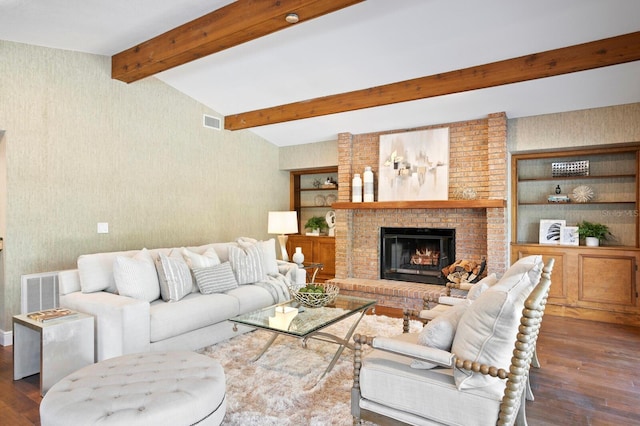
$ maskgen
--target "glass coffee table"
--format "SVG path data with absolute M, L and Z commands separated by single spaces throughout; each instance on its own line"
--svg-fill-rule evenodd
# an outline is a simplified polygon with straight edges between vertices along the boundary
M 258 360 L 268 349 L 279 335 L 285 335 L 301 339 L 304 348 L 309 338 L 338 344 L 338 348 L 328 367 L 319 379 L 323 377 L 332 370 L 343 351 L 345 347 L 353 350 L 353 344 L 349 342 L 360 321 L 367 311 L 375 307 L 377 300 L 338 295 L 334 301 L 325 307 L 315 308 L 301 307 L 297 301 L 293 300 L 268 307 L 229 319 L 235 324 L 241 324 L 272 332 L 273 334 L 262 350 L 252 361 Z M 357 314 L 359 315 L 344 337 L 334 335 L 323 330 L 331 325 Z

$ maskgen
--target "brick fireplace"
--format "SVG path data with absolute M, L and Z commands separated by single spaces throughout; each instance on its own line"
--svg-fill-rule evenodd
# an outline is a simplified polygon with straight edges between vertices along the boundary
M 366 202 L 356 208 L 336 208 L 336 278 L 331 281 L 340 286 L 342 293 L 377 298 L 378 304 L 391 307 L 419 309 L 424 295 L 436 296 L 444 291 L 443 286 L 420 283 L 400 283 L 380 279 L 380 265 L 379 240 L 381 227 L 446 228 L 455 230 L 455 258 L 479 261 L 485 255 L 487 259 L 487 272 L 502 273 L 507 267 L 508 251 L 507 209 L 503 207 L 475 207 L 473 202 L 465 203 L 463 208 L 439 202 L 438 208 L 413 208 L 411 201 L 391 208 L 367 208 Z M 354 173 L 361 173 L 366 166 L 371 166 L 377 177 L 380 135 L 427 129 L 448 127 L 450 139 L 449 200 L 457 200 L 463 189 L 474 189 L 478 200 L 505 200 L 507 196 L 507 159 L 506 138 L 507 119 L 505 113 L 494 113 L 483 119 L 410 129 L 355 135 L 343 132 L 338 139 L 338 158 L 339 202 L 349 202 L 351 195 L 351 180 Z

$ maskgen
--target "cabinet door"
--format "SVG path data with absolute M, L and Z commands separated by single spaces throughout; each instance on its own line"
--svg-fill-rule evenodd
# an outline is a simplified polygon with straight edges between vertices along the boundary
M 568 297 L 568 284 L 570 280 L 566 277 L 567 271 L 567 265 L 571 262 L 567 262 L 568 254 L 562 249 L 555 247 L 540 247 L 522 246 L 514 245 L 512 248 L 512 263 L 523 257 L 541 254 L 545 265 L 550 258 L 554 258 L 554 266 L 551 275 L 551 287 L 549 291 L 549 303 L 566 304 Z
M 614 255 L 610 254 L 605 255 L 581 254 L 579 258 L 579 305 L 610 309 L 614 306 L 636 306 L 636 260 L 635 256 Z
M 314 257 L 317 257 L 316 250 L 314 250 L 314 245 L 313 240 L 305 236 L 295 235 L 289 237 L 287 244 L 287 251 L 290 258 L 292 257 L 295 252 L 296 247 L 301 247 L 302 253 L 304 254 L 305 262 L 317 262 Z
M 326 279 L 333 278 L 335 275 L 335 238 L 328 237 L 324 238 L 317 238 L 316 250 L 317 248 L 317 256 L 318 262 L 323 263 L 324 267 L 321 273 L 322 277 Z

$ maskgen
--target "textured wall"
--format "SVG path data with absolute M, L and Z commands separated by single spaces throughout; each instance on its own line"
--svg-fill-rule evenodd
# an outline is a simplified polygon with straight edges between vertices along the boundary
M 0 329 L 11 330 L 11 316 L 19 311 L 20 275 L 74 267 L 78 254 L 146 247 L 174 246 L 229 240 L 242 235 L 266 238 L 267 210 L 288 209 L 288 172 L 279 171 L 279 149 L 248 131 L 228 132 L 202 128 L 202 114 L 214 112 L 156 79 L 150 78 L 128 85 L 110 78 L 110 58 L 0 41 L 0 128 L 6 132 L 0 142 L 6 152 L 7 182 L 0 192 L 6 193 L 7 202 L 0 206 L 6 215 L 6 227 L 0 236 L 4 236 L 4 277 Z M 109 234 L 96 234 L 96 222 L 109 222 Z
M 510 152 L 551 149 L 621 143 L 640 141 L 640 103 L 591 109 L 554 114 L 549 114 L 508 120 L 508 148 Z
M 338 157 L 337 140 L 330 141 L 290 146 L 280 148 L 280 170 L 289 170 L 313 168 L 338 166 Z

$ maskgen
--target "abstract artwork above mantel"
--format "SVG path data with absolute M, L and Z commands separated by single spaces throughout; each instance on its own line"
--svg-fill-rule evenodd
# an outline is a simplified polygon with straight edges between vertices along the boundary
M 378 201 L 440 200 L 448 200 L 449 154 L 449 128 L 440 128 L 418 131 L 381 135 L 379 145 L 380 149 L 378 179 Z

